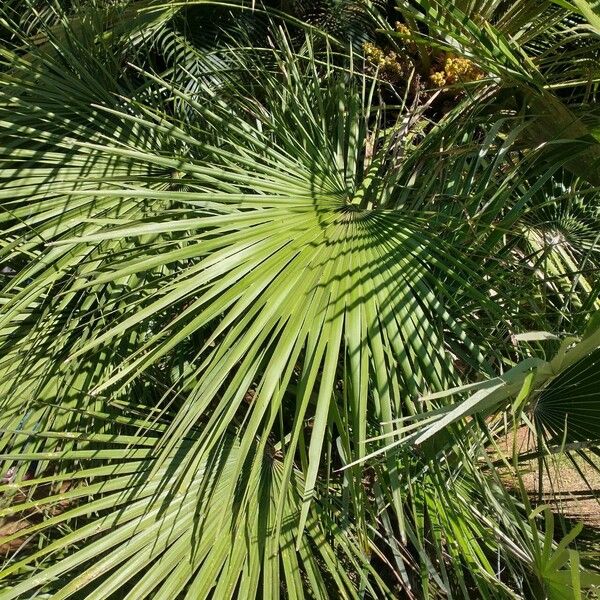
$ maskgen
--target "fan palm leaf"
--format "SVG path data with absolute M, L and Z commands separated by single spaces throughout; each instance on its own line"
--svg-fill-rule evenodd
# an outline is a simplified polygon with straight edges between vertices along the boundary
M 203 2 L 142 5 L 140 15 L 159 14 L 142 32 L 110 30 L 105 13 L 79 24 L 89 35 L 68 28 L 48 34 L 53 49 L 31 47 L 3 51 L 3 89 L 1 99 L 0 262 L 9 269 L 0 295 L 0 400 L 5 494 L 18 494 L 0 514 L 25 523 L 5 543 L 32 538 L 2 572 L 9 599 L 41 592 L 60 598 L 85 593 L 99 599 L 125 593 L 130 597 L 333 596 L 388 595 L 400 588 L 440 597 L 458 588 L 466 598 L 475 585 L 488 597 L 512 593 L 510 585 L 495 574 L 489 553 L 506 552 L 514 581 L 531 570 L 532 554 L 525 546 L 517 509 L 498 527 L 492 523 L 504 490 L 472 464 L 460 468 L 434 445 L 422 455 L 389 453 L 366 474 L 363 467 L 372 437 L 380 449 L 403 442 L 397 420 L 433 416 L 434 434 L 445 424 L 461 431 L 456 409 L 434 394 L 462 384 L 466 374 L 488 374 L 515 353 L 504 329 L 547 320 L 527 309 L 544 292 L 560 303 L 565 286 L 551 287 L 523 273 L 512 235 L 522 241 L 542 188 L 573 159 L 569 154 L 549 168 L 543 153 L 522 153 L 516 143 L 526 124 L 513 114 L 491 118 L 484 93 L 474 105 L 470 97 L 435 123 L 409 98 L 392 108 L 379 102 L 380 82 L 357 69 L 356 55 L 336 56 L 325 41 L 306 36 L 298 49 L 283 28 L 272 28 L 271 48 L 223 47 L 209 56 L 169 20 L 174 10 Z M 132 65 L 130 51 L 149 41 L 176 50 L 161 74 L 149 59 Z M 594 308 L 594 284 L 586 282 L 576 300 L 583 313 Z M 38 496 L 52 480 L 69 482 L 69 489 Z M 557 277 L 572 282 L 571 263 L 556 265 Z M 34 507 L 46 512 L 43 521 L 29 518 Z M 493 510 L 475 500 L 482 489 Z M 377 559 L 387 566 L 385 580 L 375 567 Z M 458 444 L 470 459 L 470 438 Z M 529 77 L 513 60 L 516 75 Z

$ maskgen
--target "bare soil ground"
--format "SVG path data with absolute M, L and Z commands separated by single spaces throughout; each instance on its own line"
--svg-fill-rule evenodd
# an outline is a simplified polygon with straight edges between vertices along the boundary
M 582 521 L 585 525 L 598 530 L 600 535 L 600 475 L 596 469 L 581 458 L 577 457 L 574 464 L 563 455 L 554 455 L 542 466 L 541 489 L 541 502 L 553 506 L 557 512 L 574 521 Z M 533 499 L 540 499 L 540 473 L 538 459 L 521 462 L 525 487 Z M 517 431 L 516 448 L 521 453 L 535 452 L 536 448 L 533 437 L 525 427 Z M 513 445 L 512 436 L 507 436 L 500 446 L 502 451 L 510 455 Z

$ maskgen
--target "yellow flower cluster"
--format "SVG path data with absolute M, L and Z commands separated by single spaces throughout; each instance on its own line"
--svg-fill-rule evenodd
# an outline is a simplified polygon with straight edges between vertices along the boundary
M 447 55 L 443 64 L 443 70 L 433 71 L 430 75 L 430 80 L 433 85 L 437 87 L 443 87 L 446 85 L 450 85 L 461 82 L 463 83 L 481 80 L 484 76 L 483 72 L 470 60 L 465 58 Z
M 414 53 L 418 52 L 417 44 L 410 39 L 412 34 L 408 26 L 400 22 L 395 22 L 395 30 L 401 34 L 402 40 L 404 46 L 409 52 Z
M 373 66 L 377 67 L 382 78 L 390 82 L 396 82 L 404 76 L 405 71 L 400 57 L 393 51 L 384 52 L 381 48 L 369 42 L 363 43 L 363 50 L 367 59 Z
M 433 85 L 437 87 L 444 87 L 447 81 L 445 76 L 445 72 L 441 71 L 433 71 L 430 76 L 430 80 Z
M 399 21 L 395 23 L 395 28 L 398 33 L 409 36 L 411 32 L 409 28 L 404 24 Z
M 385 54 L 383 50 L 374 44 L 370 42 L 365 42 L 363 45 L 363 50 L 367 59 L 374 64 L 378 64 L 379 65 L 383 63 L 385 59 Z
M 453 81 L 474 81 L 483 78 L 483 74 L 480 69 L 477 68 L 473 62 L 468 59 L 459 57 L 450 57 L 452 56 L 446 58 L 444 68 L 448 80 Z

